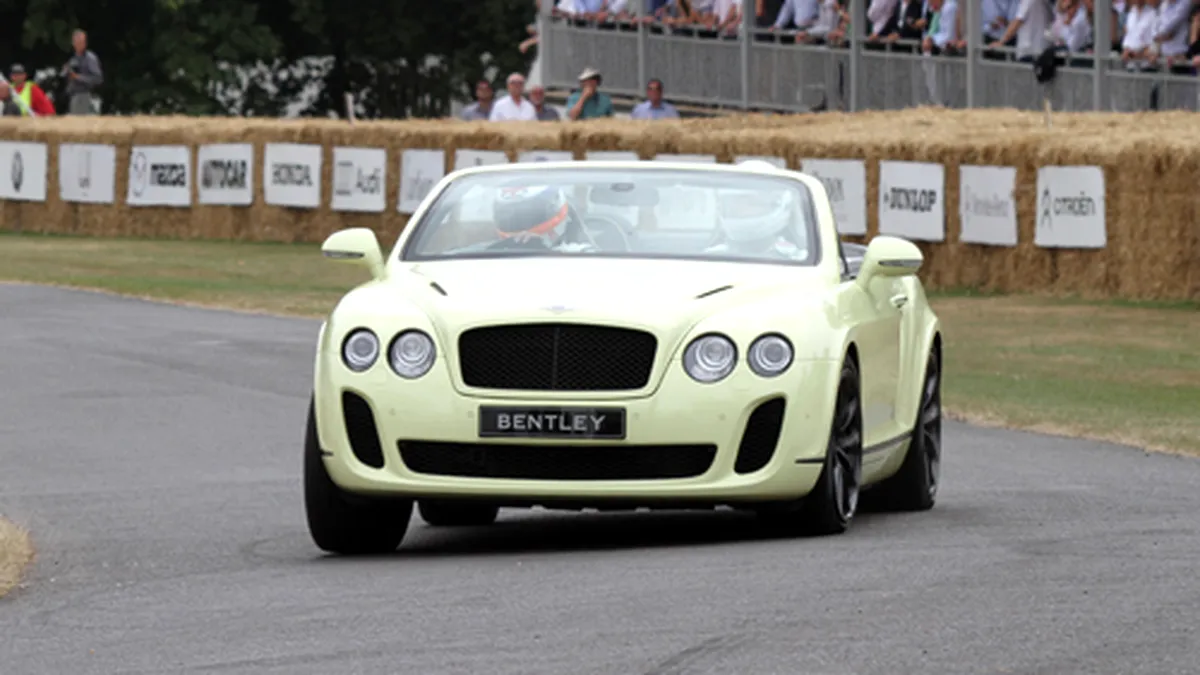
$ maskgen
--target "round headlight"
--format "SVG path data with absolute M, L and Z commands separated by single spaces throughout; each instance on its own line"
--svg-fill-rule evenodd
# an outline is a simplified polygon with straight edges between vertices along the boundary
M 685 371 L 695 380 L 705 383 L 716 382 L 726 377 L 732 370 L 736 362 L 736 348 L 731 340 L 721 335 L 711 334 L 697 338 L 686 348 L 683 360 Z
M 348 336 L 343 345 L 343 360 L 347 367 L 356 372 L 361 372 L 371 367 L 378 358 L 380 348 L 378 339 L 372 331 L 365 329 L 360 329 L 353 332 Z
M 431 338 L 424 332 L 417 330 L 411 330 L 400 333 L 393 341 L 390 349 L 389 358 L 392 369 L 400 376 L 411 379 L 420 377 L 430 370 L 436 358 L 436 348 Z
M 752 344 L 748 352 L 748 363 L 753 372 L 764 377 L 773 377 L 782 373 L 790 366 L 793 359 L 793 350 L 791 345 L 783 336 L 771 334 L 759 337 Z

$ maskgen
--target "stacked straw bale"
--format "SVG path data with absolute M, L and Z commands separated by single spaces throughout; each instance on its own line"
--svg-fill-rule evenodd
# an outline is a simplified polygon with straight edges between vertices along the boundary
M 583 122 L 495 123 L 449 120 L 369 121 L 246 119 L 178 117 L 74 117 L 0 120 L 0 140 L 45 142 L 49 148 L 46 203 L 0 202 L 0 230 L 94 235 L 317 242 L 340 228 L 363 226 L 373 228 L 386 246 L 392 244 L 408 219 L 396 210 L 399 187 L 395 171 L 404 149 L 445 149 L 447 171 L 452 170 L 456 149 L 500 150 L 513 162 L 522 151 L 565 150 L 580 160 L 590 151 L 633 151 L 645 160 L 664 153 L 708 153 L 725 163 L 740 155 L 778 155 L 795 169 L 803 158 L 864 159 L 867 167 L 867 236 L 846 239 L 865 242 L 878 233 L 879 160 L 937 162 L 945 166 L 946 241 L 918 242 L 928 261 L 920 274 L 929 287 L 1139 299 L 1200 300 L 1200 126 L 1194 113 L 1168 112 L 1133 114 L 1060 113 L 1047 129 L 1041 114 L 1005 109 L 961 110 L 915 109 L 785 116 L 753 115 L 670 121 L 599 120 Z M 255 155 L 255 202 L 249 207 L 198 205 L 189 209 L 124 206 L 130 148 L 137 144 L 185 144 L 195 153 L 203 143 L 253 143 Z M 1105 173 L 1108 244 L 1104 249 L 1050 249 L 1034 246 L 1037 168 L 1058 165 L 1100 165 Z M 1010 248 L 971 244 L 960 241 L 959 168 L 963 164 L 1016 166 L 1019 244 Z M 322 206 L 314 210 L 265 205 L 261 177 L 264 147 L 267 142 L 313 143 L 324 146 Z M 388 152 L 387 205 L 383 213 L 339 213 L 329 208 L 334 146 L 382 147 Z M 57 145 L 66 142 L 108 143 L 117 146 L 116 205 L 67 204 L 58 199 Z

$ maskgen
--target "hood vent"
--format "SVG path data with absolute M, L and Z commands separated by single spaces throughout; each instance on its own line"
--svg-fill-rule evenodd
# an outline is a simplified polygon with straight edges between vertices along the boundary
M 719 293 L 733 288 L 733 285 L 725 285 L 705 292 L 698 295 L 695 299 L 701 299 L 712 296 Z

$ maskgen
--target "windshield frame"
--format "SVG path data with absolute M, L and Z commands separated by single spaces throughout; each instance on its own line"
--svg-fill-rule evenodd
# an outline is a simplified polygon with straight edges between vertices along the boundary
M 823 264 L 826 251 L 821 237 L 822 229 L 815 201 L 818 196 L 808 184 L 792 176 L 752 172 L 738 169 L 735 165 L 673 165 L 656 162 L 619 163 L 607 162 L 601 166 L 574 162 L 534 162 L 518 167 L 511 164 L 472 168 L 459 175 L 447 176 L 429 202 L 423 205 L 405 227 L 392 258 L 398 263 L 420 263 L 533 258 L 560 259 L 599 259 L 635 261 L 650 260 L 731 263 L 809 268 L 817 268 Z M 485 175 L 503 177 L 518 175 L 535 176 L 537 171 L 576 172 L 609 172 L 627 177 L 631 174 L 712 174 L 729 173 L 758 180 L 778 182 L 799 192 L 805 203 L 800 209 L 805 221 L 804 233 L 810 243 L 810 252 L 807 258 L 800 260 L 777 259 L 715 254 L 683 255 L 648 252 L 630 252 L 614 251 L 578 253 L 543 251 L 471 251 L 450 255 L 444 253 L 424 254 L 417 252 L 418 243 L 436 226 L 433 219 L 442 217 L 447 207 L 447 197 L 462 181 Z

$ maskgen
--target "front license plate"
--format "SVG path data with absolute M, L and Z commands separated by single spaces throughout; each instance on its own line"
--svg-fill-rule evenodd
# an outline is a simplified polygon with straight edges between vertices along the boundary
M 624 439 L 626 435 L 624 408 L 532 408 L 481 406 L 479 412 L 479 436 L 484 437 L 567 438 L 592 439 Z

